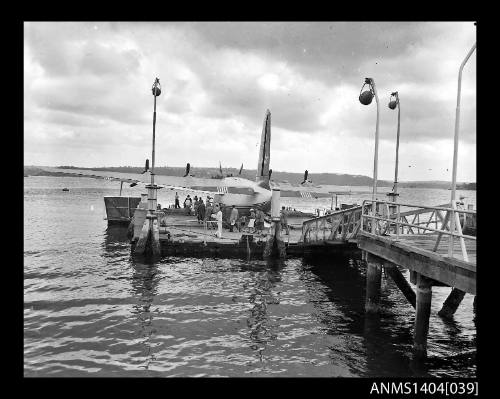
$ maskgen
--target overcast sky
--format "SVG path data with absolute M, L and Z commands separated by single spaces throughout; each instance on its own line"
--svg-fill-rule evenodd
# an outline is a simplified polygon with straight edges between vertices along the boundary
M 24 165 L 70 165 L 86 167 L 99 166 L 143 165 L 146 158 L 151 158 L 153 98 L 151 88 L 155 76 L 161 80 L 162 92 L 157 101 L 156 166 L 218 166 L 219 159 L 224 166 L 256 169 L 262 124 L 267 107 L 272 115 L 271 166 L 275 171 L 348 173 L 372 176 L 376 111 L 375 99 L 369 106 L 360 105 L 358 98 L 365 76 L 375 79 L 380 102 L 379 178 L 392 180 L 394 173 L 397 112 L 387 108 L 391 91 L 399 91 L 401 105 L 400 180 L 451 180 L 458 69 L 476 39 L 474 22 L 413 22 L 391 23 L 343 22 L 176 23 L 31 22 L 24 25 Z M 465 66 L 462 80 L 461 123 L 457 181 L 476 181 L 476 53 Z

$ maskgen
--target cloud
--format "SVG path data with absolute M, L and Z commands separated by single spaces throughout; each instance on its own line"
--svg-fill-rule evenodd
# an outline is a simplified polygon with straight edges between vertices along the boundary
M 393 160 L 397 113 L 387 107 L 390 92 L 398 90 L 401 100 L 401 141 L 405 149 L 414 148 L 427 152 L 414 155 L 428 162 L 427 154 L 434 154 L 437 142 L 444 153 L 452 143 L 455 114 L 458 67 L 475 39 L 475 30 L 471 22 L 422 23 L 316 22 L 201 23 L 25 22 L 24 57 L 25 158 L 86 166 L 121 163 L 140 164 L 151 150 L 152 84 L 155 76 L 160 78 L 162 93 L 157 102 L 158 158 L 170 165 L 180 165 L 189 160 L 198 165 L 212 166 L 220 160 L 228 166 L 255 165 L 265 109 L 270 108 L 272 115 L 272 167 L 276 170 L 300 171 L 304 169 L 348 173 L 371 174 L 376 111 L 374 102 L 368 107 L 360 104 L 357 98 L 365 76 L 375 78 L 380 101 L 381 159 Z M 462 91 L 461 141 L 469 157 L 462 161 L 461 174 L 475 175 L 476 64 L 473 55 L 464 71 Z

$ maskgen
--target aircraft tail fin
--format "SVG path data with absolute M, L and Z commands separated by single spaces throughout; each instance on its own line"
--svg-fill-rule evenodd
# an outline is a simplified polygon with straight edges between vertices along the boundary
M 267 109 L 263 125 L 260 147 L 259 155 L 259 159 L 257 168 L 257 172 L 256 181 L 258 182 L 269 183 L 270 150 L 271 132 L 271 113 L 269 109 Z

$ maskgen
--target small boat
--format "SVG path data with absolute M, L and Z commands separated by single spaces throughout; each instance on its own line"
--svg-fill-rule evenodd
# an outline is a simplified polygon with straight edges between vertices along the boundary
M 67 188 L 63 188 L 62 191 L 69 191 L 69 189 Z

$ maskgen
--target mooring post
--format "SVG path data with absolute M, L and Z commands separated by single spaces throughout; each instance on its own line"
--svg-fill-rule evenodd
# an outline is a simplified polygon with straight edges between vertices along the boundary
M 149 235 L 150 229 L 150 219 L 146 218 L 143 223 L 141 231 L 134 250 L 134 253 L 138 255 L 143 255 L 146 250 L 146 246 L 148 242 Z
M 154 256 L 158 256 L 161 254 L 159 238 L 159 233 L 158 218 L 156 213 L 157 201 L 157 191 L 159 187 L 155 184 L 150 184 L 146 186 L 148 193 L 148 212 L 144 221 L 142 229 L 134 251 L 135 254 L 140 255 L 144 254 L 145 252 L 149 252 Z
M 432 282 L 433 281 L 418 273 L 417 282 L 416 309 L 416 315 L 414 325 L 414 351 L 417 358 L 427 357 L 427 339 L 429 327 L 429 322 L 431 309 L 432 289 Z
M 379 303 L 380 299 L 381 286 L 382 268 L 382 264 L 380 260 L 376 257 L 367 253 L 366 287 L 365 311 L 368 313 L 378 313 L 380 309 Z
M 448 296 L 445 301 L 441 309 L 438 313 L 439 316 L 448 318 L 452 317 L 465 296 L 465 292 L 460 290 L 456 288 L 453 288 Z
M 409 283 L 395 264 L 388 262 L 384 262 L 384 268 L 385 272 L 389 275 L 400 290 L 411 305 L 415 308 L 416 306 L 416 295 Z
M 265 258 L 276 255 L 276 251 L 278 257 L 283 258 L 286 256 L 286 248 L 281 236 L 281 232 L 282 228 L 280 218 L 280 188 L 272 188 L 271 209 L 271 225 L 263 255 Z
M 158 256 L 161 254 L 160 249 L 159 237 L 158 218 L 156 213 L 157 209 L 157 190 L 160 188 L 154 183 L 155 149 L 155 136 L 156 114 L 156 97 L 161 94 L 161 86 L 158 78 L 156 78 L 152 87 L 152 92 L 154 99 L 153 126 L 152 149 L 152 166 L 150 171 L 151 183 L 146 186 L 148 193 L 148 212 L 142 228 L 140 236 L 135 248 L 135 254 L 141 255 L 147 252 L 154 256 Z

